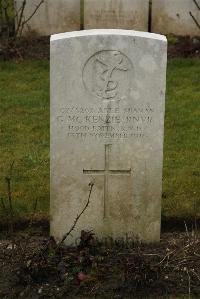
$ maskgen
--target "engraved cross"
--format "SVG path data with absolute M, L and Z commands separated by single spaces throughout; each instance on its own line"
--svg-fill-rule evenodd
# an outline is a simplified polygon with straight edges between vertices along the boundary
M 125 170 L 118 170 L 110 169 L 109 163 L 109 159 L 111 144 L 106 144 L 105 147 L 105 165 L 104 169 L 100 170 L 95 169 L 89 170 L 83 169 L 83 173 L 89 175 L 103 175 L 104 177 L 104 194 L 103 198 L 104 204 L 104 219 L 106 216 L 106 206 L 108 199 L 108 179 L 110 175 L 130 175 L 131 173 L 131 169 Z

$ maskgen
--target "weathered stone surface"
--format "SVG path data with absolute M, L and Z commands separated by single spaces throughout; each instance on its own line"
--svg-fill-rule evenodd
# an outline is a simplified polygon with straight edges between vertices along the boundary
M 196 36 L 200 36 L 200 28 L 199 30 L 200 22 L 200 1 L 186 0 L 152 0 L 152 31 L 158 33 L 168 34 L 172 33 L 178 35 L 187 36 L 185 35 Z
M 138 239 L 147 242 L 160 240 L 160 221 L 162 174 L 164 114 L 165 101 L 166 45 L 166 38 L 160 35 L 126 30 L 90 30 L 54 35 L 51 39 L 51 232 L 58 240 L 71 227 L 78 213 L 80 213 L 87 201 L 90 182 L 95 182 L 89 206 L 82 216 L 75 229 L 72 236 L 68 238 L 67 243 L 74 242 L 80 235 L 80 230 L 93 230 L 97 237 L 104 238 L 109 237 Z
M 44 0 L 44 2 L 37 11 L 27 24 L 24 29 L 24 35 L 32 31 L 36 32 L 39 35 L 43 36 L 52 34 L 57 33 L 69 31 L 78 30 L 80 29 L 80 0 Z M 27 19 L 31 16 L 34 11 L 36 7 L 40 2 L 42 0 L 27 0 L 24 12 L 24 18 Z M 15 8 L 17 12 L 22 7 L 23 0 L 16 0 Z
M 149 4 L 149 0 L 84 0 L 84 29 L 105 28 L 133 29 L 135 30 L 148 31 L 148 22 Z

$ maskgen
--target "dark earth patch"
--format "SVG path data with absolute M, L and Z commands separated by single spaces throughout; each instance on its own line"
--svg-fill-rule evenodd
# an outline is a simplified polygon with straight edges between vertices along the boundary
M 186 37 L 177 37 L 173 36 L 168 38 L 168 57 L 170 58 L 179 57 L 183 57 L 187 58 L 190 57 L 200 57 L 200 38 L 198 37 L 194 38 Z
M 198 232 L 188 232 L 186 227 L 186 233 L 162 233 L 161 243 L 144 245 L 138 243 L 132 244 L 126 244 L 119 241 L 109 241 L 105 244 L 98 242 L 92 233 L 82 231 L 77 247 L 58 247 L 53 238 L 46 237 L 48 233 L 44 228 L 41 234 L 39 227 L 19 232 L 12 237 L 0 241 L 0 298 L 27 298 L 41 299 L 46 298 L 150 298 L 169 298 L 170 295 L 175 296 L 182 294 L 198 296 L 200 292 L 200 236 Z

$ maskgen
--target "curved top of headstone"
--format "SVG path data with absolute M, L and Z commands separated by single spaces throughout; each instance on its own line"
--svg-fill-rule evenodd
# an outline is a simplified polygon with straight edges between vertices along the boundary
M 57 40 L 71 38 L 76 37 L 89 36 L 108 35 L 115 35 L 139 37 L 144 38 L 158 40 L 167 42 L 167 40 L 165 36 L 163 35 L 153 33 L 138 31 L 131 30 L 117 29 L 93 29 L 89 30 L 75 31 L 65 33 L 55 34 L 51 36 L 51 41 L 55 41 Z

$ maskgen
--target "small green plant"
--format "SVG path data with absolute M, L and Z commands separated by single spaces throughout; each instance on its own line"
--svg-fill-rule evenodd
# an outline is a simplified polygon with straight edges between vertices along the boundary
M 178 39 L 175 35 L 171 34 L 169 34 L 168 36 L 167 34 L 167 39 L 169 44 L 175 45 L 177 43 Z

